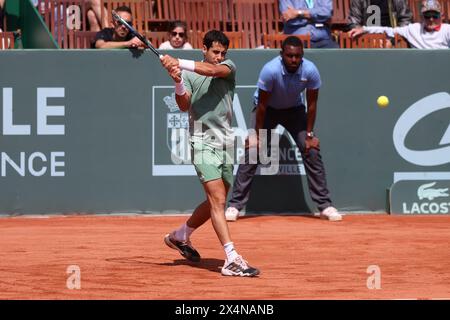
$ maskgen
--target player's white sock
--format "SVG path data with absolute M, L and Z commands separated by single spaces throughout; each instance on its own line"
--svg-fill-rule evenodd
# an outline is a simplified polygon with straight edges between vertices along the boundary
M 193 232 L 195 229 L 188 226 L 187 225 L 185 222 L 180 228 L 176 230 L 174 235 L 176 240 L 181 241 L 188 241 L 190 236 Z
M 233 261 L 238 255 L 237 251 L 235 250 L 233 242 L 229 242 L 224 245 L 224 248 L 227 259 L 227 261 Z

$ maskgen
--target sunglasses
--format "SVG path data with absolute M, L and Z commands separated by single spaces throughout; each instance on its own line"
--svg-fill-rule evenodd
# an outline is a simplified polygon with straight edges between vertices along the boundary
M 132 21 L 124 21 L 130 26 L 132 26 Z M 121 26 L 122 25 L 125 25 L 120 21 L 116 21 L 119 23 L 117 24 Z
M 426 12 L 422 14 L 425 19 L 431 19 L 431 18 L 435 19 L 439 19 L 441 16 L 441 14 L 436 12 L 437 13 L 431 12 Z
M 171 32 L 171 36 L 174 37 L 176 37 L 178 34 L 180 38 L 184 38 L 185 37 L 185 33 L 183 32 Z

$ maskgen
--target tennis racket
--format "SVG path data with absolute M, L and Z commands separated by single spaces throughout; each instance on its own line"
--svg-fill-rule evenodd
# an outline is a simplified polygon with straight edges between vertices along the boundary
M 115 21 L 126 27 L 133 36 L 135 36 L 141 41 L 155 54 L 161 59 L 163 56 L 157 49 L 153 47 L 153 46 L 148 39 L 139 33 L 122 18 L 114 11 L 112 11 L 112 15 Z

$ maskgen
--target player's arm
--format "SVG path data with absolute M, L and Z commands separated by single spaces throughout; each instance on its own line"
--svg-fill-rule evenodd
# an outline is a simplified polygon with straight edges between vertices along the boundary
M 191 105 L 191 95 L 186 88 L 183 77 L 182 76 L 182 72 L 178 64 L 174 62 L 176 59 L 168 55 L 166 55 L 161 58 L 161 62 L 164 67 L 168 72 L 170 76 L 174 81 L 175 85 L 175 97 L 178 107 L 179 105 L 180 110 L 184 112 L 188 111 Z
M 178 67 L 182 70 L 190 71 L 205 76 L 224 78 L 228 77 L 232 71 L 228 66 L 224 64 L 220 64 L 214 65 L 210 63 L 200 62 L 192 60 L 177 59 L 166 54 L 161 60 L 163 65 L 166 69 L 170 69 L 172 67 Z
M 175 94 L 176 101 L 181 111 L 185 112 L 189 110 L 191 103 L 190 104 L 191 98 L 191 94 L 187 91 L 185 91 L 180 94 L 178 93 Z M 177 89 L 177 86 L 181 86 L 179 85 L 181 84 L 176 82 L 175 85 Z M 185 84 L 181 83 L 182 86 L 185 86 L 183 85 Z
M 184 112 L 188 111 L 191 105 L 191 95 L 187 89 L 186 91 L 186 86 L 185 86 L 181 71 L 178 67 L 173 67 L 169 73 L 170 77 L 171 76 L 175 83 L 175 97 L 178 107 L 179 105 L 180 110 Z
M 195 61 L 195 67 L 193 71 L 200 75 L 214 77 L 221 78 L 225 78 L 229 76 L 231 72 L 231 68 L 226 65 L 222 64 L 218 64 L 214 65 L 210 63 L 201 62 Z M 183 61 L 181 61 L 181 66 L 183 63 Z

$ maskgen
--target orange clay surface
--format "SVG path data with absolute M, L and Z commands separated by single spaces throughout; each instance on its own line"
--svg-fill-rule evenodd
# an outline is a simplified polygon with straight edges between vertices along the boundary
M 450 298 L 450 216 L 392 216 L 377 214 L 373 215 L 347 215 L 342 222 L 330 222 L 307 216 L 270 216 L 246 217 L 228 225 L 238 252 L 254 266 L 260 268 L 262 274 L 256 278 L 235 278 L 221 276 L 220 269 L 224 261 L 224 254 L 209 221 L 192 235 L 192 241 L 202 256 L 201 263 L 190 263 L 164 244 L 163 236 L 186 220 L 186 216 L 61 216 L 46 218 L 14 217 L 0 218 L 0 299 L 435 299 Z M 70 265 L 79 265 L 81 289 L 68 290 L 66 283 L 70 275 L 65 272 Z M 367 273 L 368 266 L 377 265 L 381 272 L 381 288 L 369 290 L 367 286 L 368 279 L 372 274 Z

